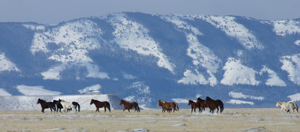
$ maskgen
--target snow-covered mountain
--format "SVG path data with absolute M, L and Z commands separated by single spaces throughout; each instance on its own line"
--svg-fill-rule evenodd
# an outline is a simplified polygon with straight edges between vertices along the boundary
M 59 95 L 82 94 L 114 94 L 129 101 L 136 101 L 145 107 L 157 108 L 157 100 L 175 101 L 179 103 L 181 107 L 187 107 L 187 100 L 194 100 L 198 97 L 204 98 L 208 96 L 215 99 L 222 99 L 226 107 L 274 107 L 276 101 L 300 101 L 300 19 L 288 20 L 277 20 L 269 21 L 237 16 L 185 15 L 153 15 L 141 13 L 124 12 L 110 14 L 105 16 L 97 17 L 81 18 L 55 25 L 44 25 L 36 23 L 0 23 L 0 91 L 2 96 L 21 95 Z

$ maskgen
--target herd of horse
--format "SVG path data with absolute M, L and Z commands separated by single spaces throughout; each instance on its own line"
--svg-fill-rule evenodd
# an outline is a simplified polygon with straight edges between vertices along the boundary
M 50 109 L 52 113 L 52 109 L 55 112 L 61 112 L 61 109 L 63 109 L 65 113 L 73 109 L 79 112 L 80 112 L 80 106 L 78 102 L 65 102 L 67 101 L 61 99 L 57 100 L 53 100 L 52 102 L 46 102 L 45 100 L 39 99 L 38 98 L 37 104 L 40 104 L 42 109 L 40 110 L 44 113 L 44 109 L 50 108 Z M 216 108 L 218 113 L 220 107 L 220 112 L 221 114 L 224 109 L 223 101 L 219 100 L 214 100 L 209 97 L 206 97 L 206 100 L 202 100 L 199 96 L 196 103 L 190 99 L 188 105 L 191 105 L 191 114 L 194 110 L 195 113 L 197 108 L 199 109 L 199 112 L 203 110 L 207 107 L 209 108 L 211 113 L 213 113 Z M 166 112 L 165 111 L 169 112 L 174 111 L 172 112 L 179 111 L 179 109 L 178 104 L 174 102 L 170 102 L 159 100 L 157 105 L 162 107 L 162 112 Z M 123 113 L 126 109 L 130 112 L 130 109 L 135 109 L 134 113 L 135 112 L 140 112 L 140 108 L 137 102 L 128 102 L 124 100 L 121 100 L 119 104 L 120 105 L 124 105 Z M 91 99 L 90 105 L 94 104 L 96 108 L 96 112 L 100 112 L 98 108 L 104 108 L 104 112 L 105 110 L 105 113 L 107 108 L 111 113 L 110 103 L 106 101 L 102 102 L 94 99 Z
M 214 110 L 217 109 L 217 114 L 218 112 L 222 113 L 224 109 L 224 105 L 222 101 L 218 99 L 219 100 L 214 100 L 207 96 L 205 100 L 204 100 L 199 97 L 198 97 L 196 102 L 189 100 L 188 106 L 189 104 L 191 107 L 191 113 L 196 112 L 197 107 L 201 113 L 205 108 L 209 108 L 209 112 L 214 113 Z M 40 104 L 42 109 L 40 110 L 44 113 L 45 108 L 50 108 L 50 109 L 52 113 L 52 109 L 55 112 L 61 112 L 61 109 L 63 109 L 65 113 L 73 109 L 79 112 L 80 112 L 80 106 L 78 102 L 67 102 L 63 100 L 59 99 L 60 100 L 54 100 L 51 102 L 46 102 L 45 100 L 39 99 L 38 98 L 37 104 Z M 159 100 L 158 102 L 158 106 L 162 107 L 162 112 L 172 112 L 179 111 L 179 109 L 178 104 L 174 102 L 170 102 Z M 295 112 L 295 109 L 298 113 L 298 107 L 296 103 L 292 102 L 283 102 L 277 101 L 276 106 L 276 107 L 280 106 L 281 107 L 281 111 L 283 110 L 287 113 L 292 111 Z M 135 112 L 140 112 L 140 108 L 137 102 L 128 102 L 124 100 L 121 100 L 119 104 L 120 105 L 124 105 L 123 113 L 126 109 L 130 112 L 130 109 L 135 109 L 134 113 Z M 102 102 L 94 99 L 91 99 L 90 105 L 94 104 L 96 108 L 96 112 L 100 112 L 98 108 L 104 108 L 104 112 L 105 110 L 105 113 L 107 108 L 111 113 L 110 103 L 106 101 Z

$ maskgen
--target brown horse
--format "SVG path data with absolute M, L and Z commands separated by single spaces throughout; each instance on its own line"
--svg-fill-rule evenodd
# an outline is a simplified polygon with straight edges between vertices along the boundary
M 209 97 L 206 97 L 206 103 L 209 107 L 211 113 L 212 112 L 213 113 L 216 108 L 217 110 L 217 114 L 219 110 L 219 106 L 220 108 L 220 112 L 221 114 L 224 109 L 224 105 L 222 101 L 220 100 L 214 100 Z
M 207 105 L 205 100 L 204 100 L 199 97 L 197 98 L 197 102 L 199 102 L 202 108 L 202 110 L 206 111 L 205 110 L 205 107 L 208 107 L 208 105 Z
M 131 108 L 132 109 L 135 108 L 135 109 L 134 113 L 135 111 L 140 112 L 140 109 L 137 103 L 135 102 L 130 103 L 124 100 L 121 100 L 119 105 L 123 105 L 122 104 L 124 105 L 123 113 L 127 108 L 129 113 Z
M 160 100 L 158 102 L 158 106 L 161 106 L 162 108 L 162 112 L 165 112 L 165 110 L 170 111 L 168 110 L 173 109 L 173 113 L 174 112 L 176 111 L 174 110 L 179 111 L 179 108 L 177 103 L 173 102 L 168 102 Z
M 97 110 L 100 114 L 99 108 L 100 108 L 104 107 L 104 111 L 106 112 L 106 108 L 108 108 L 109 112 L 111 112 L 110 105 L 110 103 L 106 101 L 102 102 L 97 100 L 92 99 L 90 103 L 90 105 L 94 104 L 96 108 L 96 111 L 94 112 L 97 112 Z
M 44 114 L 44 109 L 49 108 L 50 108 L 50 109 L 52 113 L 52 109 L 53 109 L 55 113 L 55 104 L 52 102 L 46 102 L 46 101 L 39 98 L 37 102 L 37 104 L 40 104 L 42 108 L 41 110 Z
M 194 109 L 195 114 L 196 112 L 197 107 L 198 108 L 200 113 L 201 109 L 201 105 L 200 102 L 196 101 L 198 102 L 195 102 L 191 100 L 190 99 L 188 105 L 191 105 L 191 115 Z

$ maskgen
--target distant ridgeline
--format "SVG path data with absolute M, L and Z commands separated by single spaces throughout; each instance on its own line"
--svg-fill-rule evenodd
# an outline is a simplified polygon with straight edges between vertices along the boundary
M 247 17 L 235 16 L 187 15 L 155 15 L 140 13 L 123 12 L 110 14 L 105 16 L 82 18 L 60 23 L 56 25 L 46 25 L 35 23 L 28 23 L 0 22 L 0 96 L 19 95 L 65 95 L 88 94 L 90 95 L 83 96 L 87 102 L 95 96 L 91 94 L 114 94 L 128 101 L 134 101 L 144 108 L 158 108 L 157 100 L 173 101 L 178 102 L 180 108 L 188 108 L 188 100 L 195 100 L 199 97 L 204 98 L 208 96 L 214 99 L 221 99 L 224 103 L 224 107 L 275 107 L 276 101 L 300 101 L 300 19 L 288 20 L 259 20 Z M 19 109 L 28 104 L 33 105 L 27 108 L 38 108 L 35 96 L 20 96 L 16 97 L 0 97 L 5 100 L 13 98 L 19 105 L 9 107 Z M 50 100 L 59 96 L 42 96 Z M 94 108 L 88 105 L 82 109 Z M 112 105 L 115 110 L 121 107 Z M 8 103 L 4 106 L 16 105 Z M 32 100 L 22 100 L 27 98 Z

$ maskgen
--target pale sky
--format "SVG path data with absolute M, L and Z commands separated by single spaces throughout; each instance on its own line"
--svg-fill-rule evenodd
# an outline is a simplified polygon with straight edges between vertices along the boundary
M 43 24 L 57 24 L 57 23 L 83 17 L 97 16 L 101 16 L 117 12 L 139 12 L 151 14 L 163 14 L 161 15 L 170 14 L 193 15 L 231 15 L 251 17 L 256 19 L 267 20 L 272 20 L 293 19 L 300 18 L 300 0 L 0 0 L 0 22 L 35 22 Z

